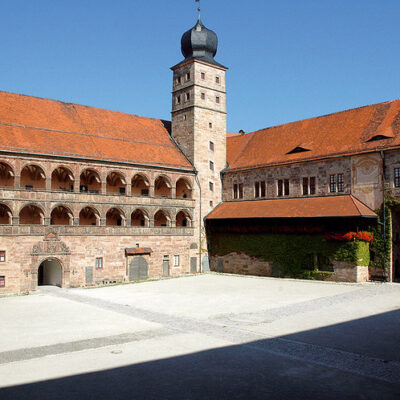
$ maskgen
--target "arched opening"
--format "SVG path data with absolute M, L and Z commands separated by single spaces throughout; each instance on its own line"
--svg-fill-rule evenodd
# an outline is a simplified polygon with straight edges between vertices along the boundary
M 46 185 L 46 178 L 43 170 L 39 166 L 33 165 L 27 165 L 22 169 L 21 174 L 21 188 L 24 188 L 28 190 L 39 189 L 45 189 Z
M 171 184 L 167 178 L 163 176 L 159 176 L 155 181 L 155 184 L 154 188 L 155 192 L 155 196 L 170 198 L 171 196 Z
M 73 216 L 71 212 L 67 207 L 61 205 L 56 207 L 52 210 L 51 215 L 50 224 L 53 225 L 73 225 Z
M 52 258 L 48 258 L 39 265 L 38 272 L 38 286 L 49 285 L 61 287 L 62 285 L 62 268 L 60 262 L 57 260 Z
M 138 209 L 131 213 L 131 226 L 135 226 L 148 227 L 149 225 L 149 218 L 146 212 L 140 209 Z
M 145 175 L 139 174 L 137 174 L 132 178 L 131 193 L 134 196 L 149 196 L 149 181 Z
M 44 225 L 44 214 L 42 210 L 38 207 L 34 205 L 28 205 L 23 208 L 22 209 L 19 214 L 19 223 L 22 225 L 31 225 L 38 224 Z
M 5 204 L 0 204 L 0 225 L 12 224 L 12 215 L 11 211 L 8 206 L 4 205 Z
M 52 173 L 51 180 L 51 184 L 52 190 L 57 191 L 64 191 L 73 192 L 74 188 L 74 177 L 71 171 L 64 167 L 57 167 Z
M 181 210 L 183 211 L 178 212 L 176 216 L 176 226 L 179 227 L 190 227 L 191 225 L 191 218 L 188 212 Z
M 155 214 L 154 219 L 154 226 L 159 227 L 167 227 L 171 226 L 171 220 L 167 213 L 165 211 L 161 210 L 160 210 Z
M 98 211 L 90 207 L 85 207 L 80 211 L 79 218 L 79 225 L 88 226 L 93 226 L 100 225 L 100 217 Z
M 177 181 L 176 186 L 176 198 L 186 198 L 191 199 L 192 197 L 192 188 L 188 181 L 183 178 L 181 178 Z
M 106 216 L 106 225 L 109 226 L 125 226 L 125 217 L 119 209 L 115 208 L 111 208 L 107 213 Z
M 95 194 L 100 193 L 101 189 L 101 181 L 98 173 L 95 171 L 91 169 L 86 169 L 81 173 L 80 178 L 80 192 L 85 193 L 91 193 Z
M 13 187 L 14 185 L 14 173 L 10 166 L 2 162 L 0 162 L 0 187 Z
M 122 174 L 115 172 L 111 172 L 107 177 L 107 183 L 106 190 L 107 194 L 112 194 L 125 195 L 126 193 L 126 181 Z

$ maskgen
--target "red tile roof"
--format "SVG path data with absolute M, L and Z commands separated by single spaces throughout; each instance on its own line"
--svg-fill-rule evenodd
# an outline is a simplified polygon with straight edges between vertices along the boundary
M 141 117 L 134 115 L 64 102 L 10 93 L 0 91 L 0 150 L 13 151 L 24 153 L 46 154 L 76 157 L 91 159 L 143 164 L 188 169 L 193 170 L 192 166 L 172 141 L 169 134 L 170 123 L 160 120 Z
M 153 253 L 151 248 L 145 248 L 135 247 L 133 248 L 126 248 L 125 250 L 125 254 L 126 256 L 137 255 L 144 255 Z
M 222 219 L 266 218 L 293 218 L 338 217 L 377 217 L 377 215 L 368 207 L 351 195 L 345 195 L 339 196 L 282 199 L 266 200 L 225 202 L 220 204 L 207 216 L 207 220 Z
M 227 160 L 229 164 L 230 170 L 236 170 L 322 158 L 340 155 L 348 155 L 371 151 L 383 148 L 395 148 L 400 146 L 400 100 L 392 101 L 354 109 L 273 127 L 254 132 L 244 135 L 227 137 Z M 308 151 L 289 153 L 298 147 Z M 381 140 L 372 140 L 379 135 L 387 138 Z

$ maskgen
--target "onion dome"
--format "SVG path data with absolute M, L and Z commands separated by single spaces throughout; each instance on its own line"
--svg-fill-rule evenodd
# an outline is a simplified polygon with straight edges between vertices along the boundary
M 202 60 L 213 64 L 220 65 L 213 59 L 217 52 L 218 40 L 216 33 L 208 29 L 203 25 L 199 16 L 197 23 L 194 27 L 183 34 L 181 41 L 181 51 L 186 60 L 194 58 Z

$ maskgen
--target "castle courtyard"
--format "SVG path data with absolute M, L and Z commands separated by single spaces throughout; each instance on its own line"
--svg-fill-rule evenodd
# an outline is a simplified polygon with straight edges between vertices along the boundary
M 400 397 L 400 285 L 372 283 L 354 284 L 291 280 L 210 273 L 206 274 L 92 289 L 69 289 L 45 286 L 27 296 L 3 297 L 0 303 L 1 324 L 0 373 L 0 399 L 156 399 L 316 398 L 321 399 L 373 398 L 386 399 Z

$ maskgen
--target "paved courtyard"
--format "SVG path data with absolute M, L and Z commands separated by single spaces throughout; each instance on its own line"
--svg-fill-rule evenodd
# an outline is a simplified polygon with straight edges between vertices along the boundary
M 400 399 L 400 284 L 342 284 L 210 274 L 94 289 L 61 289 L 54 287 L 43 287 L 33 295 L 0 298 L 0 399 L 251 399 L 255 398 L 338 399 L 354 398 L 371 399 Z

